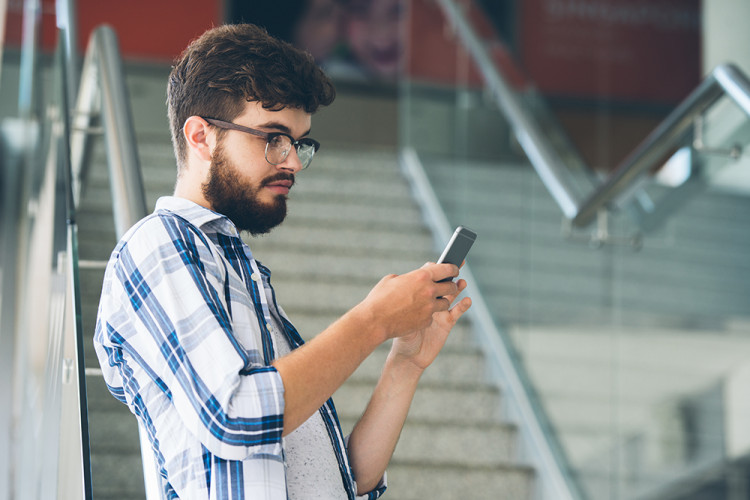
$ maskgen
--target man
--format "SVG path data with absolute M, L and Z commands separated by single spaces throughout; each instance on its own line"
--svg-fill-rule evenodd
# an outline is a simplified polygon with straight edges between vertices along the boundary
M 327 499 L 378 498 L 385 489 L 384 472 L 393 451 L 422 371 L 434 360 L 456 320 L 471 306 L 468 297 L 450 307 L 466 282 L 441 281 L 458 275 L 457 266 L 430 264 L 405 275 L 384 277 L 360 303 L 306 345 L 278 305 L 270 281 L 270 272 L 254 259 L 249 247 L 239 238 L 239 230 L 261 235 L 282 222 L 286 213 L 286 200 L 297 173 L 309 164 L 319 144 L 309 137 L 312 113 L 335 98 L 332 85 L 310 57 L 249 24 L 211 29 L 190 45 L 171 72 L 168 89 L 168 109 L 179 172 L 173 196 L 158 200 L 155 212 L 134 226 L 113 251 L 105 276 L 95 338 L 98 357 L 111 392 L 130 407 L 148 433 L 168 498 L 197 499 Z M 330 396 L 375 348 L 390 338 L 394 340 L 380 380 L 363 415 L 347 439 L 343 437 Z

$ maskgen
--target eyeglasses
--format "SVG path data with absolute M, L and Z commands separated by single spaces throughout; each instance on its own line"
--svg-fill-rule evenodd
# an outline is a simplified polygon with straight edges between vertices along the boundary
M 273 165 L 277 165 L 285 161 L 293 145 L 295 148 L 303 169 L 307 168 L 312 161 L 314 155 L 320 147 L 320 143 L 312 138 L 303 138 L 296 140 L 288 134 L 281 132 L 273 132 L 269 133 L 243 126 L 234 123 L 206 117 L 202 117 L 206 122 L 223 129 L 236 130 L 260 137 L 266 139 L 265 158 L 267 162 Z

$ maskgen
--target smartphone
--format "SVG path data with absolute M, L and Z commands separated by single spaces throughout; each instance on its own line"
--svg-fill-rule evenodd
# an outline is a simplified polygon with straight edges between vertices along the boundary
M 474 242 L 477 236 L 475 232 L 463 226 L 458 226 L 452 236 L 445 248 L 437 263 L 449 263 L 461 266 Z M 440 281 L 447 281 L 452 278 L 448 278 Z

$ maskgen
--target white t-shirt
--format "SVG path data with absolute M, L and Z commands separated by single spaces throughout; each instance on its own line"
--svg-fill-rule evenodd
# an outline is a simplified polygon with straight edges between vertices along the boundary
M 284 438 L 284 449 L 286 466 L 287 484 L 289 500 L 347 500 L 347 495 L 332 444 L 324 422 L 319 412 L 315 412 L 309 419 Z M 289 353 L 291 349 L 288 342 L 281 329 L 281 322 L 273 306 L 273 300 L 270 290 L 265 289 L 267 300 L 273 321 L 271 330 L 276 356 L 281 357 Z

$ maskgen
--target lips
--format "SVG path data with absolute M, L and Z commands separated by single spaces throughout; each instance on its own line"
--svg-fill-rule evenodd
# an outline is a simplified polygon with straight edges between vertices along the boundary
M 285 178 L 281 179 L 270 179 L 263 183 L 265 187 L 278 194 L 287 195 L 294 184 L 294 179 Z

